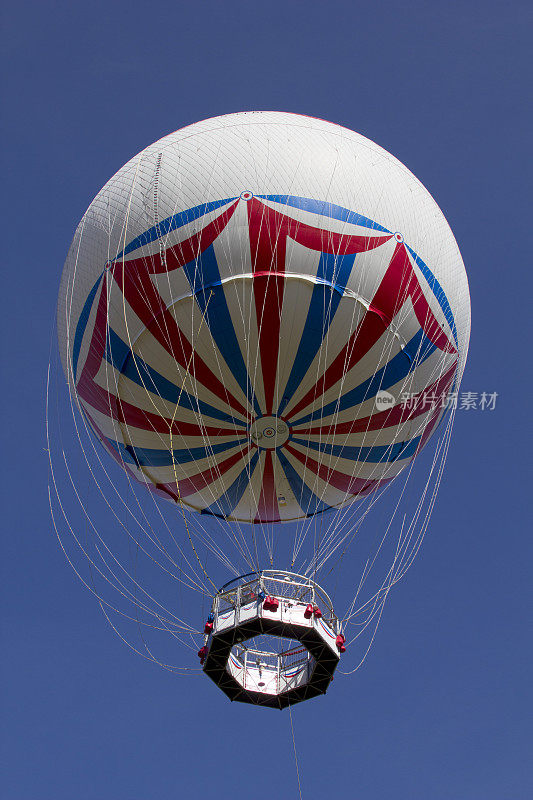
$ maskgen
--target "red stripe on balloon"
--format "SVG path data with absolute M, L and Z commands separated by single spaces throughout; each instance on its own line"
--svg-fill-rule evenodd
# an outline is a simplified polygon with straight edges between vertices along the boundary
M 446 393 L 456 374 L 457 361 L 452 366 L 441 378 L 413 397 L 409 403 L 398 405 L 372 415 L 342 423 L 305 428 L 294 427 L 294 432 L 298 434 L 315 435 L 334 435 L 357 433 L 363 433 L 367 431 L 379 430 L 399 425 L 425 413 L 437 404 Z M 427 402 L 432 396 L 436 397 L 434 401 Z
M 187 497 L 201 491 L 210 485 L 227 472 L 241 460 L 246 457 L 250 450 L 250 446 L 246 446 L 244 449 L 236 453 L 217 464 L 216 467 L 211 467 L 188 478 L 183 479 L 178 479 L 179 489 L 179 493 L 182 498 Z M 165 486 L 172 487 L 175 492 L 177 490 L 175 484 L 165 484 Z
M 315 251 L 335 255 L 355 254 L 372 250 L 390 240 L 394 234 L 387 234 L 383 236 L 366 236 L 336 233 L 306 224 L 299 220 L 275 210 L 254 198 L 249 205 L 253 207 L 253 214 L 263 215 L 264 224 L 269 225 L 274 234 L 275 239 L 288 236 L 300 244 Z
M 245 418 L 250 420 L 250 415 L 242 405 L 225 387 L 193 349 L 191 343 L 179 328 L 174 318 L 166 308 L 149 275 L 150 271 L 154 274 L 161 271 L 156 265 L 156 255 L 113 264 L 112 270 L 113 277 L 130 305 L 154 337 L 177 362 L 218 397 Z M 93 380 L 100 368 L 105 348 L 108 321 L 107 304 L 107 284 L 104 278 L 100 292 L 96 316 L 87 358 L 77 385 L 78 392 L 83 399 L 98 410 L 118 418 L 116 407 L 116 398 L 107 397 L 107 393 L 95 384 Z M 182 266 L 211 244 L 228 222 L 236 208 L 236 201 L 230 208 L 200 232 L 166 251 L 166 268 L 173 269 Z
M 279 334 L 283 300 L 287 237 L 314 251 L 338 255 L 353 254 L 374 249 L 389 240 L 392 236 L 359 236 L 340 234 L 314 227 L 274 210 L 254 197 L 248 204 L 249 233 L 254 284 L 257 323 L 259 334 L 259 347 L 263 376 L 266 408 L 264 413 L 268 415 L 273 413 L 279 346 Z
M 230 205 L 226 210 L 200 231 L 181 242 L 176 243 L 165 251 L 163 255 L 159 252 L 127 261 L 121 259 L 115 263 L 115 267 L 123 265 L 129 269 L 137 267 L 150 274 L 159 274 L 172 271 L 185 265 L 198 258 L 200 254 L 212 244 L 226 226 L 236 209 L 238 200 Z
M 273 415 L 274 397 L 277 375 L 279 348 L 279 338 L 284 289 L 284 278 L 277 276 L 260 277 L 254 279 L 254 294 L 259 335 L 259 347 L 265 398 L 265 415 Z
M 221 436 L 247 432 L 239 427 L 230 430 L 212 426 L 206 427 L 172 420 L 155 413 L 144 411 L 129 403 L 121 400 L 97 384 L 94 379 L 101 365 L 105 349 L 107 326 L 107 288 L 104 280 L 100 293 L 92 336 L 87 357 L 76 388 L 79 396 L 83 401 L 97 411 L 114 419 L 123 424 L 163 433 L 187 436 Z
M 318 476 L 325 482 L 344 492 L 354 495 L 354 497 L 366 495 L 376 490 L 379 486 L 384 485 L 392 480 L 392 478 L 377 480 L 372 480 L 354 477 L 346 474 L 334 469 L 321 464 L 307 455 L 300 452 L 290 445 L 285 445 L 285 449 L 310 471 Z
M 274 395 L 276 382 L 279 347 L 279 337 L 284 289 L 284 276 L 286 252 L 286 234 L 278 223 L 277 215 L 254 198 L 248 205 L 249 234 L 252 266 L 254 277 L 254 294 L 259 341 L 259 348 L 265 397 L 265 415 L 273 414 Z
M 311 249 L 321 252 L 338 256 L 355 254 L 372 250 L 391 240 L 391 233 L 384 236 L 365 236 L 341 234 L 312 227 L 291 219 L 292 224 L 288 235 L 300 244 Z
M 238 400 L 234 397 L 195 351 L 188 339 L 179 327 L 173 315 L 169 312 L 154 285 L 144 265 L 137 265 L 131 269 L 131 261 L 125 264 L 116 264 L 113 270 L 114 277 L 126 300 L 150 333 L 172 357 L 180 365 L 221 400 L 247 419 L 251 418 L 249 414 Z
M 423 293 L 404 245 L 399 243 L 396 247 L 389 266 L 371 303 L 360 324 L 324 374 L 287 415 L 290 418 L 296 415 L 322 395 L 337 382 L 363 358 L 381 337 L 403 305 L 410 298 L 418 321 L 424 333 L 441 351 L 452 354 L 456 353 L 456 349 L 445 334 L 433 313 Z
M 95 383 L 92 384 L 90 392 L 81 390 L 78 384 L 78 391 L 83 401 L 99 412 L 116 420 L 122 425 L 162 434 L 185 437 L 196 436 L 207 437 L 219 437 L 241 435 L 247 435 L 247 429 L 238 427 L 226 428 L 189 423 L 169 418 L 154 412 L 150 412 L 137 407 L 117 397 Z
M 186 497 L 199 491 L 212 483 L 219 477 L 224 474 L 249 453 L 251 446 L 247 447 L 227 458 L 213 467 L 183 480 L 179 480 L 179 496 Z M 127 473 L 138 480 L 138 477 L 123 459 L 120 454 L 110 443 L 87 410 L 86 415 L 91 425 L 106 448 L 113 457 Z M 158 494 L 170 495 L 174 500 L 179 501 L 175 483 L 159 484 L 146 484 L 148 488 L 159 490 Z
M 254 523 L 267 522 L 280 522 L 280 517 L 274 475 L 272 452 L 271 450 L 264 450 L 264 466 L 261 491 Z
M 146 411 L 117 398 L 118 412 L 117 419 L 127 425 L 164 434 L 170 434 L 185 437 L 193 436 L 212 437 L 247 435 L 247 429 L 238 427 L 226 428 L 189 423 L 165 417 L 156 413 Z
M 247 446 L 244 450 L 234 454 L 213 467 L 183 480 L 179 480 L 179 496 L 174 483 L 161 484 L 147 483 L 146 487 L 155 491 L 159 496 L 166 497 L 170 496 L 174 501 L 179 501 L 180 497 L 186 497 L 204 489 L 225 473 L 249 453 L 251 447 Z M 114 459 L 130 476 L 139 481 L 139 477 L 124 460 L 118 451 L 114 448 L 100 429 L 88 411 L 85 410 L 86 417 L 103 444 Z M 140 470 L 148 477 L 145 472 Z
M 160 433 L 187 436 L 223 436 L 238 433 L 246 433 L 246 430 L 238 427 L 228 429 L 212 426 L 204 426 L 173 420 L 156 413 L 146 411 L 118 398 L 96 383 L 95 378 L 101 366 L 105 348 L 107 327 L 107 288 L 104 280 L 100 293 L 92 336 L 87 357 L 76 388 L 80 399 L 95 410 L 123 424 Z M 86 409 L 87 416 L 94 422 L 90 416 L 90 411 Z M 107 438 L 100 433 L 102 439 Z M 112 447 L 111 452 L 116 455 Z
M 93 381 L 100 367 L 105 350 L 107 330 L 107 289 L 106 276 L 103 277 L 96 314 L 87 356 L 79 379 L 76 388 L 79 396 L 100 411 L 102 389 Z

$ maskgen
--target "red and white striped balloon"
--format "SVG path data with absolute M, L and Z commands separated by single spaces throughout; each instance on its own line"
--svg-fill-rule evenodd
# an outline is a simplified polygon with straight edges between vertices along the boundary
M 458 387 L 467 354 L 470 314 L 467 278 L 457 244 L 441 211 L 425 188 L 400 162 L 368 139 L 337 125 L 292 113 L 250 112 L 209 119 L 178 131 L 149 146 L 117 172 L 92 202 L 77 230 L 65 264 L 58 305 L 58 329 L 63 362 L 70 386 L 97 436 L 128 472 L 156 493 L 204 513 L 247 522 L 273 522 L 297 519 L 349 504 L 393 479 L 420 451 L 446 411 L 444 397 Z

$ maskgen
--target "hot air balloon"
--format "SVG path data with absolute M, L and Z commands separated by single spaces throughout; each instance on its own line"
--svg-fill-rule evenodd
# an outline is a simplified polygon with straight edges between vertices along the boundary
M 346 646 L 346 622 L 361 612 L 373 619 L 390 587 L 418 549 L 420 538 L 410 533 L 406 551 L 371 601 L 339 618 L 327 593 L 316 581 L 317 573 L 347 543 L 369 506 L 399 476 L 406 475 L 435 430 L 451 431 L 449 399 L 458 388 L 466 360 L 470 322 L 467 277 L 453 233 L 431 195 L 404 165 L 372 141 L 339 125 L 290 113 L 247 112 L 205 120 L 164 137 L 132 159 L 103 187 L 82 218 L 67 256 L 59 294 L 57 323 L 60 354 L 73 405 L 91 441 L 98 440 L 123 470 L 140 509 L 154 501 L 172 510 L 171 535 L 178 549 L 192 544 L 187 581 L 208 589 L 212 601 L 198 654 L 204 670 L 230 698 L 280 708 L 325 692 Z M 213 581 L 207 561 L 216 560 L 234 575 L 220 590 Z M 160 629 L 182 624 L 156 610 Z M 113 567 L 123 597 L 132 594 Z M 149 591 L 135 597 L 147 611 Z M 152 545 L 159 538 L 142 523 Z M 238 568 L 235 552 L 249 569 Z

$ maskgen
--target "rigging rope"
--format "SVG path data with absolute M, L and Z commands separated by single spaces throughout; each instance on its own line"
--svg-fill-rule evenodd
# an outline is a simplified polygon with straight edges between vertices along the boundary
M 296 773 L 298 786 L 300 800 L 302 800 L 302 794 L 300 778 L 300 774 L 297 754 L 296 747 L 294 730 L 291 705 L 289 705 L 289 714 L 290 724 L 292 736 L 293 747 L 295 762 Z

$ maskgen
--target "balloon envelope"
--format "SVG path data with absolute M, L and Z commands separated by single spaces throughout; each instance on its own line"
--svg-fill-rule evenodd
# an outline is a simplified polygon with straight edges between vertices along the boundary
M 273 522 L 297 519 L 349 504 L 390 481 L 409 464 L 435 430 L 464 368 L 470 325 L 468 283 L 458 247 L 441 211 L 425 188 L 398 160 L 369 140 L 338 125 L 298 115 L 270 112 L 250 112 L 209 119 L 164 137 L 127 163 L 97 195 L 78 227 L 65 264 L 58 305 L 58 328 L 63 364 L 71 387 L 97 436 L 125 470 L 160 496 L 180 501 L 197 511 L 244 522 Z

